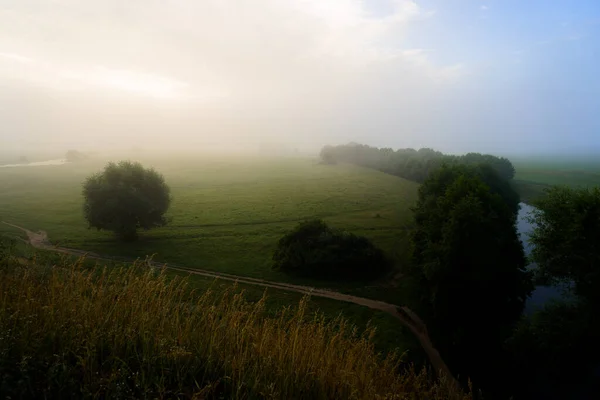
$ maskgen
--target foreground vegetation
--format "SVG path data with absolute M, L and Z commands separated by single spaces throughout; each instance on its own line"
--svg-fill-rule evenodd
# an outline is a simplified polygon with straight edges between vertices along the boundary
M 0 316 L 0 394 L 15 398 L 42 397 L 137 398 L 141 397 L 178 398 L 375 399 L 469 399 L 445 380 L 435 382 L 426 371 L 418 372 L 401 363 L 396 353 L 382 357 L 375 352 L 371 339 L 373 331 L 358 332 L 342 318 L 327 322 L 323 316 L 307 314 L 305 299 L 296 306 L 282 309 L 275 318 L 267 318 L 264 313 L 265 299 L 249 304 L 242 296 L 229 291 L 196 293 L 189 290 L 186 280 L 168 280 L 164 274 L 142 269 L 138 266 L 106 269 L 85 269 L 77 265 L 51 268 L 19 262 L 4 254 L 0 274 L 1 309 Z

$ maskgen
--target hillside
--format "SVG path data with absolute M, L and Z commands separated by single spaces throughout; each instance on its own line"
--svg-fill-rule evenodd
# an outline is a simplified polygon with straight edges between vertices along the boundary
M 4 294 L 0 311 L 0 392 L 3 397 L 86 397 L 119 398 L 157 397 L 161 398 L 304 399 L 469 399 L 448 381 L 434 381 L 426 371 L 417 372 L 402 362 L 394 352 L 382 357 L 375 352 L 371 338 L 374 331 L 357 332 L 342 317 L 329 322 L 322 316 L 307 312 L 305 299 L 295 306 L 282 308 L 270 319 L 265 313 L 265 298 L 251 304 L 234 291 L 197 293 L 190 290 L 187 280 L 168 280 L 163 273 L 133 266 L 87 269 L 79 265 L 54 266 L 51 270 L 39 261 L 35 264 L 11 257 L 4 252 L 0 258 L 0 291 Z

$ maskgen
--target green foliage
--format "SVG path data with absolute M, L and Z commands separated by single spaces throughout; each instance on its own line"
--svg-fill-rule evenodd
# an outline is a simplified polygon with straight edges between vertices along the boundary
M 492 193 L 499 195 L 515 216 L 518 214 L 519 210 L 520 197 L 511 184 L 505 177 L 501 176 L 491 164 L 487 163 L 480 164 L 472 164 L 478 176 L 485 185 L 489 186 Z
M 416 226 L 413 235 L 413 265 L 408 274 L 415 282 L 414 290 L 421 293 L 421 299 L 435 343 L 452 368 L 462 376 L 468 375 L 481 384 L 485 384 L 485 377 L 489 378 L 489 371 L 484 376 L 480 375 L 485 366 L 495 363 L 500 356 L 501 344 L 522 312 L 526 298 L 533 289 L 530 276 L 525 269 L 525 255 L 515 227 L 516 216 L 512 208 L 502 197 L 503 188 L 491 187 L 484 182 L 492 176 L 490 171 L 482 171 L 480 167 L 461 165 L 445 165 L 430 175 L 419 189 L 419 199 L 414 209 Z
M 330 228 L 324 221 L 317 219 L 301 223 L 294 229 L 280 239 L 276 250 L 273 255 L 274 268 L 283 271 L 301 276 L 339 280 L 373 278 L 378 277 L 389 269 L 390 265 L 383 252 L 372 244 L 367 238 L 355 235 L 351 233 Z
M 134 240 L 137 236 L 137 229 L 147 229 L 166 225 L 167 221 L 164 216 L 170 205 L 170 190 L 162 176 L 152 169 L 145 169 L 141 164 L 123 161 L 117 164 L 111 162 L 107 165 L 102 173 L 95 174 L 87 179 L 84 185 L 83 194 L 85 199 L 84 210 L 84 215 L 90 227 L 114 231 L 124 240 Z
M 371 340 L 373 329 L 359 333 L 341 317 L 329 322 L 320 315 L 309 315 L 306 311 L 306 299 L 296 306 L 283 308 L 272 319 L 265 316 L 265 297 L 253 304 L 231 290 L 218 295 L 209 290 L 200 295 L 190 291 L 185 280 L 168 280 L 164 274 L 137 267 L 86 270 L 77 266 L 45 268 L 33 264 L 25 266 L 15 265 L 0 268 L 0 291 L 3 295 L 0 311 L 0 392 L 3 398 L 166 398 L 223 399 L 396 399 L 469 400 L 470 396 L 453 388 L 450 382 L 433 380 L 426 371 L 418 372 L 402 364 L 395 353 L 383 358 L 375 351 Z
M 523 398 L 563 399 L 568 398 L 592 398 L 590 397 L 575 397 L 574 388 L 580 388 L 583 392 L 590 375 L 590 367 L 597 365 L 600 355 L 597 339 L 600 332 L 590 324 L 594 313 L 574 302 L 552 302 L 531 316 L 522 320 L 506 344 L 506 352 L 511 356 L 508 370 L 507 389 Z
M 514 178 L 516 172 L 514 166 L 507 158 L 494 156 L 493 155 L 476 153 L 468 153 L 465 155 L 458 157 L 459 162 L 468 165 L 477 165 L 486 164 L 490 166 L 498 175 L 501 179 L 508 181 Z
M 585 301 L 595 308 L 600 306 L 600 188 L 586 189 L 574 189 L 566 187 L 554 187 L 546 191 L 546 196 L 533 204 L 537 207 L 530 219 L 536 228 L 530 237 L 530 241 L 533 245 L 532 260 L 538 264 L 537 273 L 541 280 L 551 283 L 561 282 L 572 283 L 573 292 L 581 301 Z
M 394 150 L 390 148 L 380 148 L 352 143 L 347 145 L 331 146 L 325 146 L 321 152 L 321 157 L 324 163 L 328 160 L 351 163 L 375 169 L 421 183 L 428 177 L 430 173 L 443 164 L 457 164 L 476 165 L 487 164 L 497 173 L 500 178 L 506 181 L 511 180 L 515 174 L 515 170 L 512 164 L 508 159 L 487 154 L 471 153 L 461 156 L 447 155 L 429 148 L 423 148 L 416 150 L 411 148 Z

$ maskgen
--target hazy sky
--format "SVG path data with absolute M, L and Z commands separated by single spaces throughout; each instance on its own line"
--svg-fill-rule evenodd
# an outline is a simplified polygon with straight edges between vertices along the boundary
M 94 145 L 202 147 L 211 144 L 256 145 L 261 141 L 277 141 L 301 148 L 356 141 L 391 147 L 432 147 L 449 152 L 478 151 L 505 153 L 513 152 L 600 149 L 600 4 L 599 0 L 435 0 L 425 1 L 379 0 L 0 0 L 0 148 L 23 149 L 32 146 L 90 146 Z

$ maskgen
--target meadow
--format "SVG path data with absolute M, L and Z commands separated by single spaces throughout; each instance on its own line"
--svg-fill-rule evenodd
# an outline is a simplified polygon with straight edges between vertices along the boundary
M 86 177 L 102 169 L 105 160 L 57 166 L 1 169 L 0 219 L 35 231 L 45 230 L 53 244 L 111 255 L 141 257 L 154 254 L 155 260 L 168 262 L 187 267 L 211 270 L 271 280 L 287 280 L 286 276 L 271 270 L 270 256 L 278 239 L 296 224 L 308 218 L 319 217 L 336 227 L 369 237 L 399 263 L 406 259 L 406 235 L 411 219 L 410 207 L 416 200 L 417 184 L 368 169 L 347 165 L 330 166 L 320 165 L 313 159 L 271 159 L 249 158 L 209 159 L 154 158 L 140 161 L 162 173 L 171 188 L 173 200 L 168 215 L 172 222 L 166 227 L 144 232 L 136 243 L 119 243 L 111 233 L 89 230 L 83 218 L 81 186 Z M 12 229 L 2 225 L 2 232 Z
M 559 158 L 554 160 L 548 159 L 517 159 L 513 160 L 516 171 L 514 184 L 523 201 L 527 202 L 544 195 L 544 190 L 553 185 L 564 185 L 572 187 L 588 187 L 600 185 L 600 161 L 591 159 L 571 159 Z
M 412 216 L 409 208 L 416 202 L 418 184 L 372 170 L 350 165 L 321 165 L 314 159 L 298 158 L 216 157 L 180 157 L 136 157 L 143 165 L 153 167 L 163 175 L 171 188 L 173 200 L 168 215 L 172 222 L 163 228 L 142 232 L 136 243 L 121 243 L 110 233 L 88 229 L 82 213 L 82 184 L 87 177 L 102 170 L 108 159 L 93 159 L 82 163 L 39 167 L 0 168 L 0 219 L 34 231 L 45 230 L 52 244 L 109 255 L 141 259 L 153 254 L 155 260 L 190 268 L 197 268 L 275 281 L 331 288 L 363 297 L 377 298 L 395 304 L 403 304 L 405 298 L 394 271 L 380 282 L 360 283 L 336 283 L 294 278 L 271 269 L 271 256 L 278 239 L 303 219 L 321 217 L 333 226 L 369 237 L 393 259 L 397 267 L 408 261 L 408 232 Z M 398 348 L 411 351 L 411 359 L 420 361 L 422 357 L 418 344 L 407 330 L 391 316 L 358 305 L 331 300 L 314 298 L 306 305 L 311 312 L 319 310 L 333 318 L 341 313 L 357 326 L 364 327 L 370 322 L 378 327 L 375 338 L 377 349 L 384 351 Z M 300 300 L 301 294 L 268 289 L 267 310 L 273 312 Z M 263 296 L 264 288 L 245 285 L 238 285 L 249 301 L 257 301 Z M 190 275 L 190 283 L 201 291 L 215 284 L 212 279 Z M 19 231 L 0 223 L 0 232 L 9 235 L 23 235 Z M 216 284 L 223 290 L 231 283 L 222 281 Z M 169 277 L 180 273 L 168 272 Z

